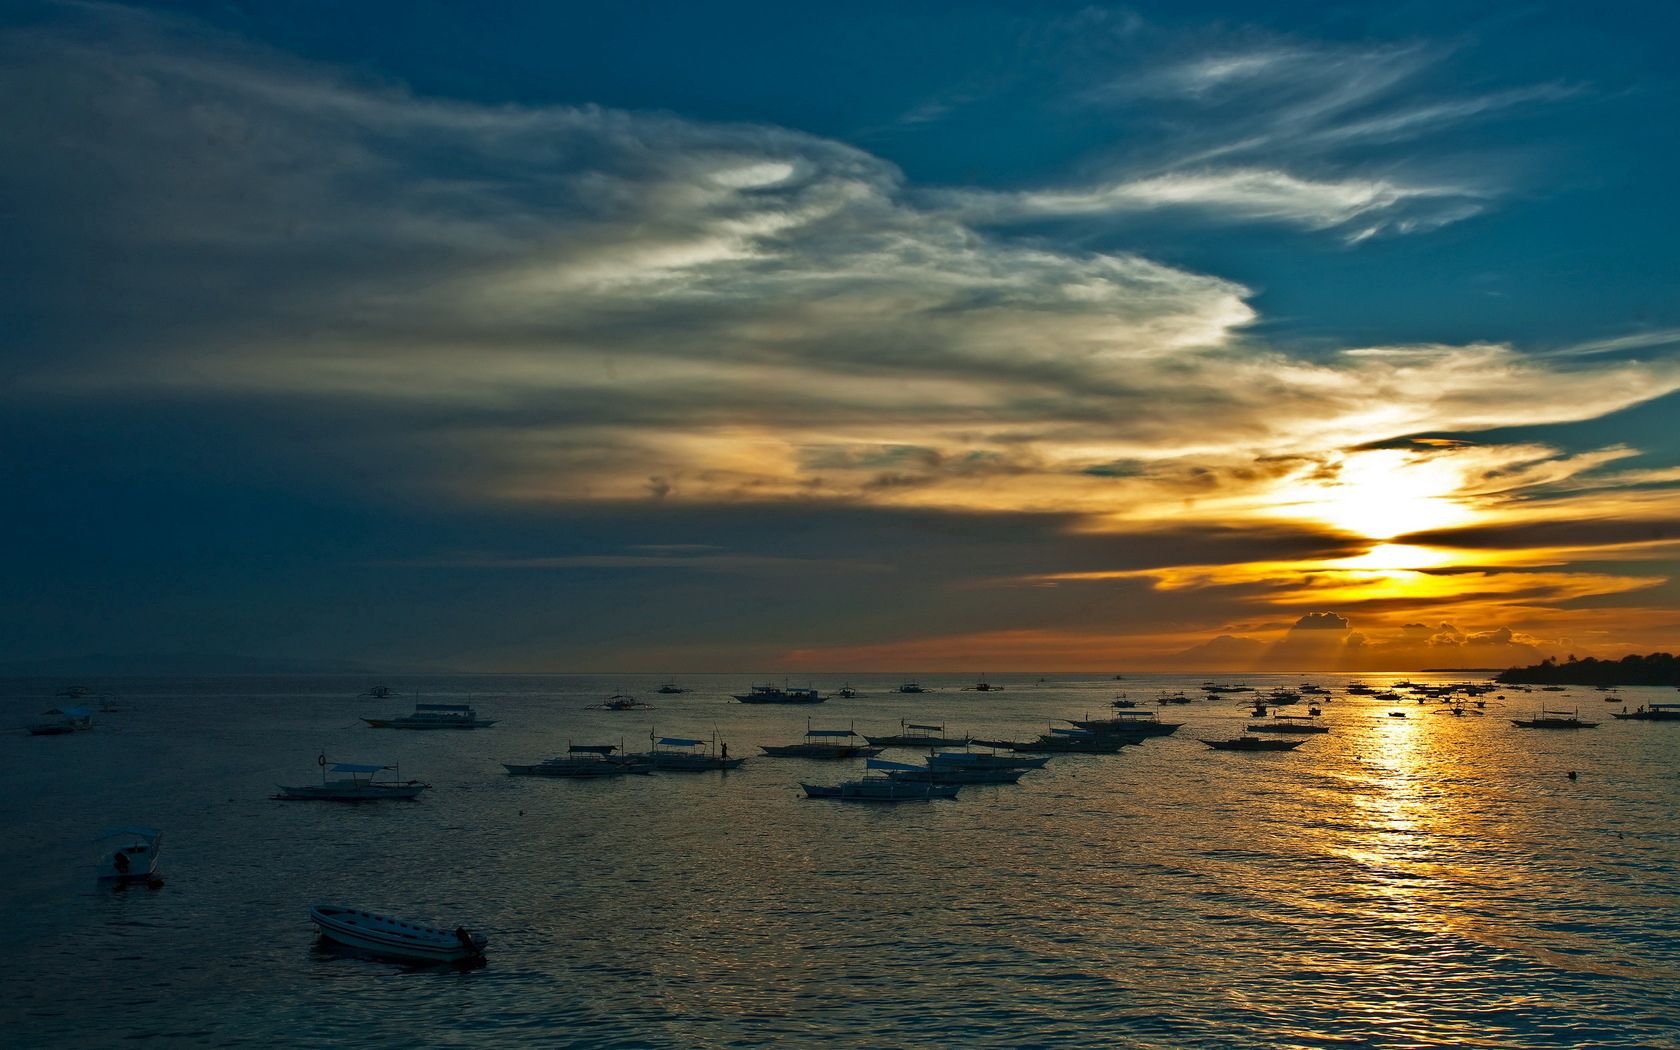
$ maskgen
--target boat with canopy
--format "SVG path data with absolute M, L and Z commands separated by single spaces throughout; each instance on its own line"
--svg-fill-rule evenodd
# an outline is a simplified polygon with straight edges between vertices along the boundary
M 891 774 L 903 772 L 920 772 L 926 767 L 872 758 L 866 761 L 866 769 L 884 774 L 880 776 L 867 776 L 830 786 L 801 783 L 808 798 L 863 802 L 894 802 L 927 801 L 935 799 L 955 799 L 961 785 L 936 783 L 931 781 L 897 779 Z

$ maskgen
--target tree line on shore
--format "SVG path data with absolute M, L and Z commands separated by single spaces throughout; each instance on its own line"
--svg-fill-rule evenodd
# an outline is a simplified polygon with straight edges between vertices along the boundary
M 1631 654 L 1618 660 L 1602 660 L 1590 657 L 1581 660 L 1570 654 L 1562 663 L 1552 656 L 1537 664 L 1519 668 L 1509 668 L 1497 675 L 1494 681 L 1510 684 L 1609 685 L 1680 686 L 1680 658 L 1666 651 L 1644 655 Z

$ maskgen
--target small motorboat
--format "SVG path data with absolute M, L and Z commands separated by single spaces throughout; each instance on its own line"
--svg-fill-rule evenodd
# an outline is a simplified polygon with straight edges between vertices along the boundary
M 431 785 L 417 780 L 400 781 L 393 778 L 380 779 L 378 775 L 384 772 L 399 773 L 396 765 L 345 763 L 329 764 L 324 754 L 316 760 L 322 771 L 321 785 L 278 786 L 278 793 L 272 796 L 273 800 L 356 802 L 388 800 L 413 800 Z M 329 779 L 329 774 L 342 774 L 338 779 Z
M 97 878 L 100 884 L 118 886 L 144 884 L 154 888 L 162 885 L 163 879 L 157 870 L 161 845 L 161 831 L 149 827 L 131 826 L 106 830 L 95 841 L 98 857 L 96 864 Z
M 332 904 L 316 904 L 309 909 L 310 919 L 319 929 L 322 936 L 338 944 L 387 959 L 428 963 L 466 963 L 480 960 L 489 941 L 485 935 L 472 932 L 461 926 L 449 930 L 372 913 L 362 909 Z

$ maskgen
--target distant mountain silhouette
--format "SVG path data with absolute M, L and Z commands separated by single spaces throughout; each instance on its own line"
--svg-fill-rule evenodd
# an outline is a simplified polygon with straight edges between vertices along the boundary
M 1495 681 L 1517 684 L 1680 686 L 1680 659 L 1669 653 L 1660 652 L 1647 655 L 1628 655 L 1619 660 L 1577 659 L 1572 656 L 1560 664 L 1552 657 L 1538 664 L 1520 668 L 1509 668 L 1498 675 Z

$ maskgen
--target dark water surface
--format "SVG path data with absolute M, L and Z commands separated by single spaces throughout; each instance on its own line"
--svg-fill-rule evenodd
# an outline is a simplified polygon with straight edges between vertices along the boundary
M 1233 698 L 1164 709 L 1184 730 L 1113 756 L 1062 756 L 1015 787 L 965 787 L 958 801 L 886 807 L 803 800 L 798 780 L 838 781 L 862 764 L 754 758 L 739 772 L 575 782 L 506 777 L 498 762 L 544 759 L 572 742 L 645 744 L 648 733 L 722 737 L 739 756 L 826 725 L 884 733 L 905 716 L 983 735 L 1035 734 L 1054 719 L 1099 713 L 1118 688 L 1146 700 L 1163 688 L 1196 690 L 1200 677 L 1002 678 L 1003 693 L 964 692 L 954 677 L 919 698 L 889 692 L 899 679 L 854 679 L 870 695 L 809 708 L 734 705 L 747 677 L 688 676 L 689 695 L 655 696 L 656 678 L 499 676 L 391 680 L 435 703 L 470 698 L 497 727 L 467 733 L 369 730 L 356 719 L 407 711 L 414 699 L 356 700 L 369 679 L 315 677 L 89 681 L 123 708 L 70 738 L 0 734 L 0 808 L 9 942 L 0 1041 L 16 1046 L 716 1046 L 1559 1047 L 1680 1047 L 1680 724 L 1613 721 L 1599 692 L 1513 693 L 1479 717 L 1340 695 L 1346 676 L 1316 676 L 1338 694 L 1324 712 L 1334 731 L 1284 755 L 1210 752 L 1196 737 L 1234 734 L 1248 718 Z M 489 965 L 475 971 L 414 970 L 322 949 L 306 912 L 312 902 L 340 902 L 489 933 Z M 435 786 L 420 802 L 353 806 L 268 801 L 276 783 L 309 783 L 320 751 L 335 760 L 391 762 Z M 89 841 L 102 828 L 132 822 L 165 829 L 162 890 L 96 890 Z M 25 725 L 64 682 L 0 681 L 0 726 Z M 1597 730 L 1519 731 L 1506 720 L 1544 705 L 1604 720 Z M 581 710 L 612 692 L 636 692 L 658 709 L 620 714 Z M 1678 699 L 1672 691 L 1624 689 L 1627 704 Z

